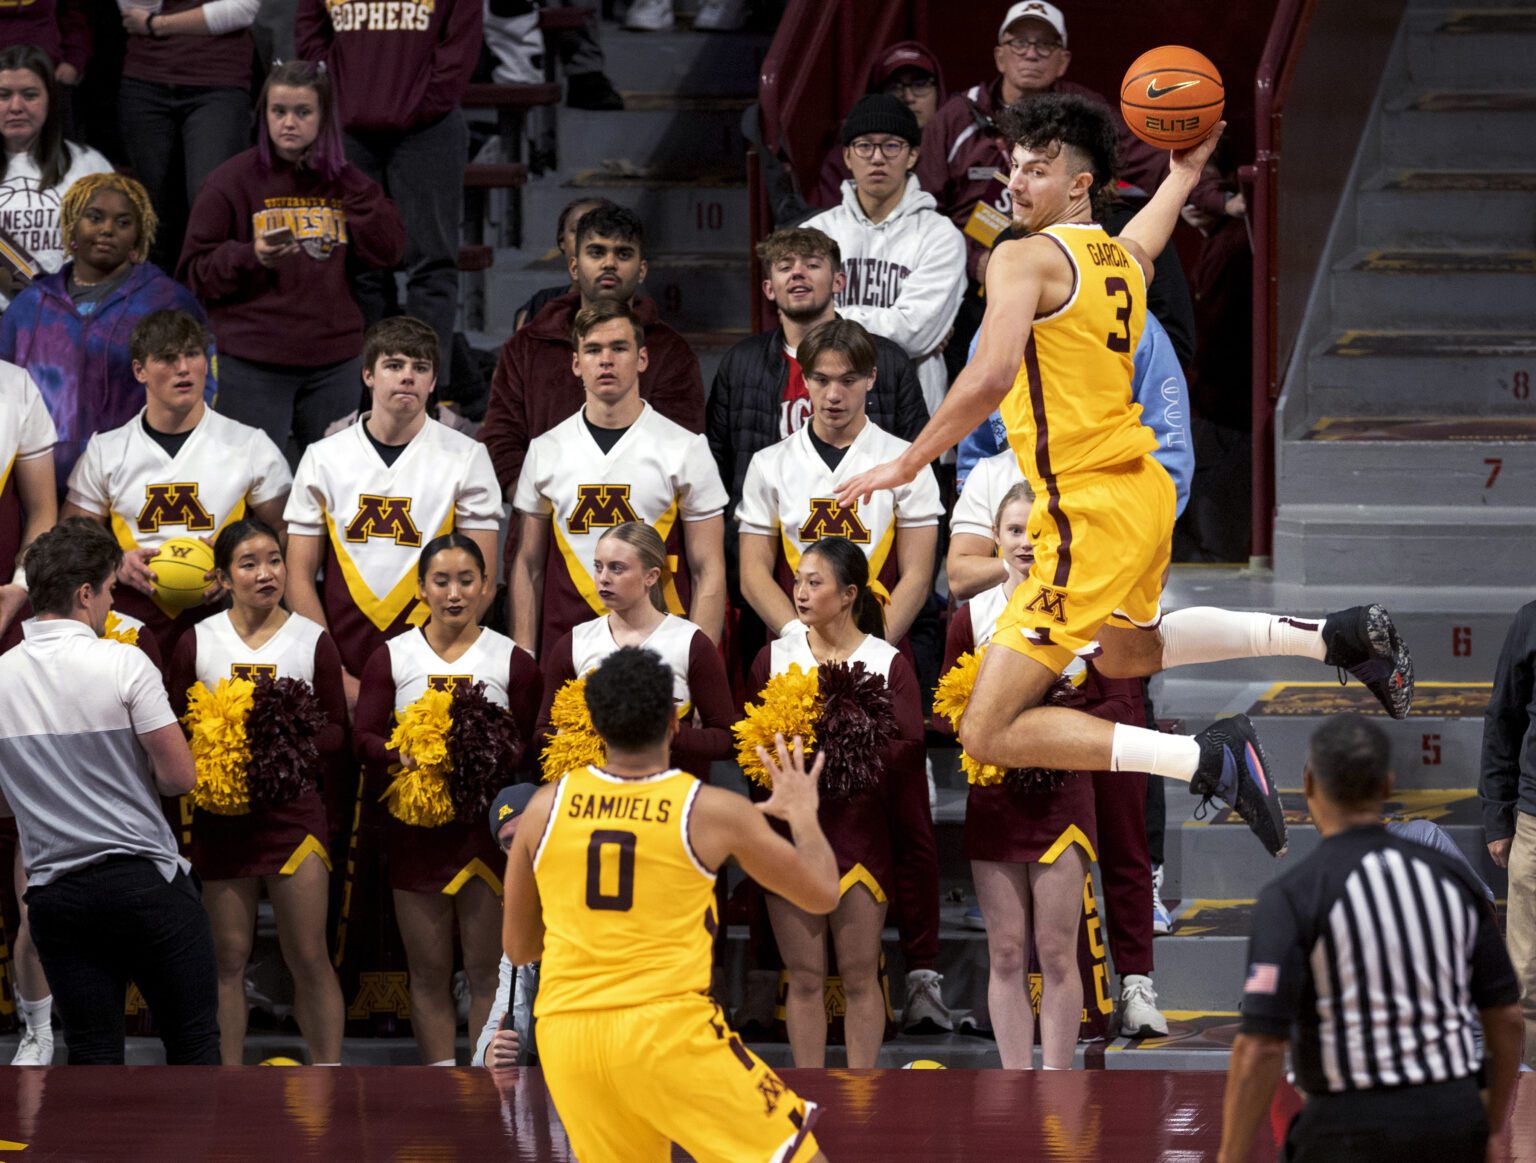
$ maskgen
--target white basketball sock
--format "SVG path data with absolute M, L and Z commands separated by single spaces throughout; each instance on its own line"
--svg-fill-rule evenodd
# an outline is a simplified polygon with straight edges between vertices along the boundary
M 454 1067 L 456 1064 L 456 1060 L 452 1058 L 449 1059 L 436 1061 L 429 1064 L 432 1067 Z
M 18 1008 L 29 1031 L 51 1031 L 51 1011 L 52 999 L 51 995 L 35 1001 L 30 1001 L 17 994 Z
M 1199 743 L 1193 737 L 1173 735 L 1124 724 L 1115 724 L 1112 742 L 1111 771 L 1144 772 L 1189 783 L 1195 773 L 1200 755 Z
M 1321 634 L 1323 622 L 1261 613 L 1236 612 L 1210 607 L 1195 607 L 1175 611 L 1166 615 L 1161 622 L 1160 631 L 1163 642 L 1162 662 L 1164 669 L 1190 664 L 1263 656 L 1301 656 L 1323 661 L 1327 653 Z

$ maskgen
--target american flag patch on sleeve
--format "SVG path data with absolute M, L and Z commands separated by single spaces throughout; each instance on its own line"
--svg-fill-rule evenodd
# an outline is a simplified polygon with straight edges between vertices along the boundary
M 1279 983 L 1279 966 L 1271 963 L 1255 963 L 1250 965 L 1244 988 L 1244 994 L 1274 995 L 1277 991 Z

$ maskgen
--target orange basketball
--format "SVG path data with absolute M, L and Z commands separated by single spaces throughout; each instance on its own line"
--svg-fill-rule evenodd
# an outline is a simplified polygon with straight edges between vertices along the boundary
M 1132 133 L 1155 147 L 1169 149 L 1184 149 L 1201 140 L 1221 117 L 1224 106 L 1224 85 L 1218 70 L 1206 56 L 1188 47 L 1169 45 L 1149 50 L 1134 61 L 1125 75 L 1120 92 L 1121 112 Z

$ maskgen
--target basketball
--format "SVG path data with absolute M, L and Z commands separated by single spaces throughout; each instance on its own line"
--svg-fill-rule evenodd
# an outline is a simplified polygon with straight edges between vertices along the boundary
M 1125 74 L 1120 92 L 1121 112 L 1128 126 L 1135 135 L 1157 148 L 1184 149 L 1197 143 L 1221 117 L 1224 106 L 1224 85 L 1218 70 L 1206 56 L 1188 47 L 1169 45 L 1149 50 L 1136 59 Z
M 279 1056 L 265 1059 L 258 1065 L 266 1067 L 298 1067 L 303 1066 L 303 1063 L 290 1057 L 284 1057 Z
M 195 538 L 181 537 L 167 540 L 148 564 L 155 575 L 155 595 L 164 605 L 180 610 L 200 604 L 209 583 L 205 576 L 214 566 L 213 551 L 206 543 Z
M 922 1059 L 912 1061 L 904 1065 L 901 1069 L 910 1070 L 942 1070 L 947 1069 L 943 1064 L 933 1060 Z

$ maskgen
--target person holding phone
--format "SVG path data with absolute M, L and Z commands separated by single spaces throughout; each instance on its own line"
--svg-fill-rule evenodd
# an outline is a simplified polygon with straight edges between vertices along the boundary
M 292 440 L 294 461 L 335 423 L 357 409 L 361 392 L 361 356 L 364 324 L 348 271 L 354 265 L 386 269 L 402 259 L 406 239 L 400 216 L 379 185 L 345 159 L 331 78 L 322 66 L 300 60 L 278 64 L 268 76 L 258 107 L 258 143 L 214 170 L 194 205 L 177 272 L 208 309 L 221 355 L 219 412 L 264 431 L 282 449 Z

